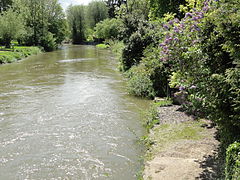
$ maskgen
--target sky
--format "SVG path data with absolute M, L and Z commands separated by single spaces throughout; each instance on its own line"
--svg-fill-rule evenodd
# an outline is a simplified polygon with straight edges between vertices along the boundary
M 86 5 L 93 0 L 59 0 L 60 4 L 62 5 L 63 9 L 66 9 L 70 4 L 74 5 L 78 5 L 82 4 Z

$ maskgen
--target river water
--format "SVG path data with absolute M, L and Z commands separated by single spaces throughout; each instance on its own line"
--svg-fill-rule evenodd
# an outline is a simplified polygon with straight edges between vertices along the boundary
M 110 51 L 97 49 L 93 46 L 63 46 L 61 50 L 36 55 L 19 62 L 0 66 L 0 180 L 21 180 L 26 179 L 45 180 L 81 180 L 102 179 L 127 180 L 136 179 L 136 173 L 140 170 L 143 147 L 137 141 L 144 134 L 141 111 L 147 108 L 149 102 L 129 96 L 126 91 L 124 81 L 121 75 L 116 69 L 117 63 Z

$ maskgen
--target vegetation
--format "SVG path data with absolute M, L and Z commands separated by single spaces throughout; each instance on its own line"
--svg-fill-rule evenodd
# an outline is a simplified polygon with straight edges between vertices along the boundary
M 67 33 L 67 22 L 63 11 L 60 5 L 57 0 L 17 0 L 15 1 L 1 1 L 1 11 L 3 11 L 0 16 L 0 27 L 1 25 L 0 34 L 0 44 L 5 45 L 6 48 L 11 48 L 11 40 L 17 40 L 21 45 L 34 46 L 41 46 L 47 51 L 51 51 L 57 48 L 60 43 L 64 40 Z
M 1 16 L 0 17 L 0 37 L 2 37 L 3 43 L 4 43 L 6 48 L 10 48 L 11 46 L 11 41 L 14 39 L 20 38 L 23 33 L 24 35 L 24 26 L 22 17 L 17 14 L 19 13 L 12 11 L 14 10 L 10 9 L 7 11 L 3 12 Z
M 14 50 L 4 49 L 0 49 L 0 64 L 9 63 L 11 63 L 21 59 L 27 57 L 31 55 L 37 54 L 42 51 L 41 50 L 41 49 L 37 47 L 27 47 L 21 46 L 18 46 L 14 47 Z
M 70 29 L 70 37 L 72 40 L 73 44 L 80 44 L 86 42 L 88 39 L 93 41 L 94 39 L 93 35 L 94 31 L 93 30 L 97 23 L 101 22 L 102 21 L 107 18 L 108 18 L 108 11 L 107 7 L 105 3 L 101 1 L 93 1 L 87 6 L 81 5 L 69 6 L 67 10 L 67 17 Z
M 229 146 L 227 150 L 226 161 L 226 179 L 232 180 L 236 180 L 239 179 L 240 175 L 240 152 L 239 154 L 240 148 L 240 143 L 236 142 Z
M 172 98 L 174 102 L 180 103 L 186 111 L 196 116 L 211 119 L 219 128 L 221 143 L 225 153 L 228 146 L 226 165 L 226 178 L 231 179 L 237 172 L 238 160 L 231 161 L 236 158 L 231 152 L 239 152 L 239 148 L 233 149 L 237 144 L 229 145 L 240 140 L 240 72 L 239 68 L 240 62 L 240 0 L 231 1 L 227 0 L 121 0 L 92 1 L 89 5 L 69 6 L 67 10 L 67 20 L 57 0 L 5 0 L 0 2 L 0 43 L 10 49 L 12 40 L 17 40 L 21 45 L 42 46 L 47 51 L 54 50 L 68 35 L 74 44 L 79 44 L 89 41 L 96 43 L 106 43 L 97 45 L 101 48 L 106 48 L 110 46 L 119 58 L 119 67 L 128 79 L 128 88 L 130 93 L 137 96 L 152 98 L 156 96 Z M 9 62 L 22 56 L 18 47 L 13 51 L 0 51 L 1 62 Z M 148 126 L 152 127 L 157 121 L 153 119 L 148 121 Z M 151 114 L 156 115 L 154 109 Z M 194 137 L 197 133 L 190 133 Z M 189 128 L 183 130 L 188 132 Z

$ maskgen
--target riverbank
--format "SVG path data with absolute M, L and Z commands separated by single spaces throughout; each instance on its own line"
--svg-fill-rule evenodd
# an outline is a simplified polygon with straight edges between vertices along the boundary
M 27 57 L 37 54 L 41 52 L 41 49 L 38 47 L 19 46 L 16 46 L 12 49 L 0 48 L 0 64 L 3 64 L 15 62 Z
M 187 179 L 217 179 L 220 175 L 220 168 L 218 162 L 218 154 L 219 142 L 216 138 L 217 129 L 213 126 L 211 122 L 206 120 L 196 120 L 192 117 L 187 115 L 181 110 L 180 106 L 173 105 L 171 106 L 167 106 L 157 107 L 158 118 L 160 122 L 160 124 L 154 126 L 149 132 L 147 139 L 147 144 L 150 144 L 149 149 L 146 154 L 146 158 L 145 167 L 143 175 L 143 179 L 148 180 L 148 179 L 157 180 L 163 179 L 168 180 L 176 179 L 180 180 Z

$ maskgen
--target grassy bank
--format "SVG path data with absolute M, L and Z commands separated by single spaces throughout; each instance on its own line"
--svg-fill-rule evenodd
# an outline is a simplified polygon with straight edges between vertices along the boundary
M 16 46 L 12 49 L 0 48 L 0 64 L 10 63 L 15 62 L 22 59 L 32 55 L 37 54 L 41 52 L 41 49 L 38 47 L 34 47 L 20 46 Z

